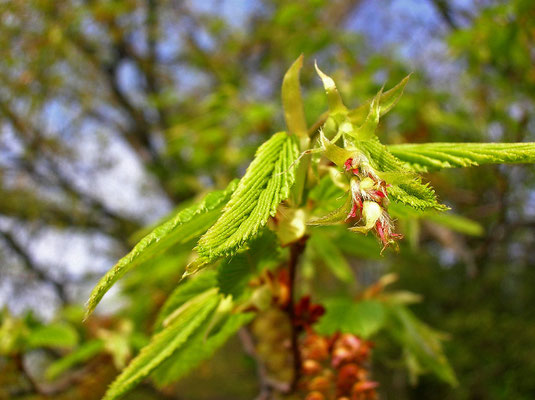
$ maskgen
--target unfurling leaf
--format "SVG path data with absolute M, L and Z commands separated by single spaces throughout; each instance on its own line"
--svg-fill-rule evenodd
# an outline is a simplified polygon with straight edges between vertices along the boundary
M 116 265 L 103 276 L 93 290 L 87 303 L 86 317 L 92 312 L 107 291 L 127 272 L 142 262 L 166 250 L 172 246 L 181 243 L 185 243 L 199 236 L 207 230 L 218 218 L 224 205 L 237 187 L 238 181 L 234 179 L 225 190 L 210 193 L 199 203 L 180 211 L 177 215 L 159 226 L 139 241 L 130 253 L 118 261 Z
M 370 164 L 379 171 L 378 175 L 382 177 L 387 183 L 391 185 L 388 189 L 388 195 L 395 201 L 419 209 L 435 209 L 439 211 L 447 210 L 448 208 L 438 202 L 435 192 L 428 184 L 421 183 L 421 178 L 405 166 L 404 163 L 391 153 L 386 146 L 382 145 L 378 140 L 369 140 L 356 142 L 356 146 L 366 154 L 370 161 Z
M 316 225 L 320 226 L 327 225 L 336 225 L 341 223 L 345 221 L 352 208 L 352 200 L 350 196 L 346 196 L 346 200 L 343 205 L 331 212 L 323 216 L 319 217 L 314 217 L 310 219 L 307 223 L 309 225 Z
M 286 124 L 289 134 L 295 134 L 300 137 L 308 137 L 307 130 L 307 126 L 305 118 L 304 110 L 299 80 L 299 73 L 303 63 L 303 55 L 301 55 L 292 65 L 286 73 L 283 80 L 282 87 L 282 100 Z
M 321 71 L 316 62 L 315 64 L 316 71 L 322 81 L 327 97 L 329 108 L 331 114 L 341 113 L 347 112 L 347 108 L 345 106 L 334 81 L 332 78 Z
M 408 82 L 410 75 L 409 75 L 393 88 L 383 93 L 380 98 L 379 109 L 380 107 L 380 116 L 382 116 L 389 112 L 397 103 L 401 97 L 403 93 L 405 87 Z M 351 122 L 356 125 L 361 125 L 365 120 L 369 112 L 371 100 L 350 111 L 348 116 Z
M 298 156 L 298 150 L 296 137 L 283 132 L 274 135 L 257 150 L 255 158 L 240 181 L 236 190 L 233 194 L 222 215 L 200 240 L 196 249 L 199 254 L 199 258 L 193 265 L 189 267 L 188 272 L 193 272 L 203 265 L 223 256 L 228 256 L 233 254 L 245 244 L 256 236 L 259 231 L 267 222 L 269 217 L 275 215 L 278 205 L 289 196 L 290 189 L 294 182 L 295 163 Z

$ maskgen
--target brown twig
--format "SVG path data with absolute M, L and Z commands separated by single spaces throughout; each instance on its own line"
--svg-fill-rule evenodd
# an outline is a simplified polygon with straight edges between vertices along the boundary
M 290 257 L 288 265 L 289 275 L 289 303 L 287 311 L 291 324 L 291 346 L 292 352 L 294 373 L 290 388 L 290 392 L 294 392 L 300 379 L 301 371 L 301 355 L 299 347 L 299 329 L 295 322 L 295 284 L 297 268 L 300 257 L 304 251 L 306 244 L 306 237 L 294 243 L 290 246 Z

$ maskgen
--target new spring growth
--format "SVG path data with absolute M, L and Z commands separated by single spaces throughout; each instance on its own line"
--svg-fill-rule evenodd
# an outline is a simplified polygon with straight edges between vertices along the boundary
M 378 177 L 376 172 L 370 165 L 367 158 L 361 154 L 354 158 L 348 158 L 344 163 L 344 168 L 347 173 L 351 174 L 350 182 L 351 209 L 345 220 L 347 221 L 357 218 L 363 225 L 353 227 L 349 230 L 356 232 L 366 233 L 374 229 L 383 245 L 383 250 L 391 244 L 396 245 L 396 241 L 403 236 L 394 232 L 394 226 L 391 218 L 387 210 L 389 202 L 386 182 Z
M 312 225 L 329 225 L 344 222 L 356 222 L 357 226 L 350 228 L 354 232 L 367 233 L 373 229 L 383 245 L 383 250 L 390 245 L 397 245 L 396 241 L 403 236 L 394 232 L 394 224 L 388 212 L 389 199 L 388 194 L 389 185 L 379 176 L 379 172 L 372 166 L 367 156 L 356 149 L 348 150 L 334 145 L 323 137 L 323 145 L 324 154 L 333 162 L 343 169 L 349 180 L 349 194 L 348 199 L 342 207 L 323 217 L 313 219 L 308 222 Z

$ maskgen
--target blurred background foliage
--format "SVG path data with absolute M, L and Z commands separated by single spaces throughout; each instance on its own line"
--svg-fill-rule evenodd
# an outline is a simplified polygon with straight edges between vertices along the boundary
M 63 0 L 0 1 L 0 301 L 2 308 L 0 335 L 0 399 L 98 399 L 119 370 L 147 340 L 158 308 L 179 280 L 191 247 L 188 243 L 129 275 L 120 290 L 109 296 L 100 313 L 82 325 L 82 305 L 94 281 L 136 242 L 150 225 L 212 188 L 223 188 L 233 177 L 242 175 L 257 146 L 274 132 L 284 129 L 279 87 L 284 73 L 301 52 L 306 60 L 302 81 L 309 124 L 327 108 L 322 89 L 311 65 L 314 59 L 335 78 L 348 104 L 354 106 L 374 95 L 385 82 L 389 88 L 410 72 L 414 72 L 402 100 L 382 123 L 379 131 L 386 143 L 441 141 L 535 141 L 535 6 L 531 0 L 491 1 L 341 0 L 251 1 Z M 535 242 L 535 179 L 533 166 L 488 167 L 428 174 L 441 199 L 457 213 L 482 225 L 461 221 L 458 227 L 410 219 L 401 227 L 406 236 L 400 253 L 377 257 L 378 247 L 373 240 L 331 237 L 351 259 L 334 275 L 347 277 L 347 267 L 358 276 L 351 290 L 363 290 L 389 271 L 399 274 L 394 287 L 420 294 L 424 301 L 412 307 L 417 316 L 450 337 L 445 350 L 460 383 L 454 388 L 425 375 L 413 383 L 399 362 L 400 355 L 388 337 L 377 336 L 373 365 L 383 399 L 532 399 L 535 395 L 535 265 L 532 253 Z M 257 392 L 254 364 L 235 339 L 188 379 L 159 391 L 147 382 L 128 395 L 128 399 L 251 399 Z M 333 250 L 319 245 L 306 258 L 302 270 L 304 286 L 337 287 L 321 268 L 333 268 Z M 315 280 L 306 278 L 317 268 Z

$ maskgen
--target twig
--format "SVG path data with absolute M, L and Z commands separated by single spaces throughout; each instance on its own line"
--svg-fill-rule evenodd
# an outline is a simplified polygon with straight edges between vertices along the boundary
M 291 325 L 291 342 L 294 372 L 292 381 L 290 387 L 290 393 L 295 391 L 301 375 L 301 355 L 299 347 L 299 330 L 295 322 L 295 284 L 297 268 L 299 259 L 305 248 L 307 239 L 306 237 L 292 244 L 290 248 L 290 257 L 288 266 L 289 272 L 289 304 L 287 310 Z
M 68 297 L 64 285 L 55 279 L 49 276 L 35 264 L 29 255 L 17 241 L 9 231 L 0 230 L 0 236 L 14 253 L 20 258 L 27 270 L 33 272 L 40 281 L 51 284 L 54 288 L 63 305 L 68 302 Z

